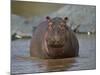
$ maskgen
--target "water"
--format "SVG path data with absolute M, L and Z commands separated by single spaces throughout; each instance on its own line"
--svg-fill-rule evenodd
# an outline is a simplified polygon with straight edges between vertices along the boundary
M 79 42 L 80 47 L 79 52 L 79 57 L 73 58 L 57 59 L 49 59 L 47 60 L 35 58 L 30 57 L 29 53 L 30 39 L 24 40 L 20 40 L 12 41 L 11 48 L 11 73 L 14 74 L 19 74 L 30 73 L 45 72 L 61 71 L 66 71 L 81 70 L 86 70 L 95 69 L 96 67 L 96 58 L 95 60 L 96 54 L 95 56 L 96 50 L 96 40 L 95 35 L 86 35 L 80 34 L 82 35 L 77 35 Z

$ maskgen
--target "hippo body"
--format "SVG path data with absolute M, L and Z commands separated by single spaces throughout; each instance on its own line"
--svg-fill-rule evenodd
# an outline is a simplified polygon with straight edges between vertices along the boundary
M 33 57 L 46 58 L 44 59 L 52 58 L 54 59 L 59 58 L 63 58 L 74 57 L 78 56 L 79 50 L 79 44 L 77 39 L 74 33 L 66 24 L 66 18 L 64 21 L 62 18 L 56 17 L 52 19 L 51 19 L 48 17 L 47 16 L 47 20 L 39 24 L 37 28 L 33 34 L 30 46 L 30 55 Z M 62 26 L 60 28 L 60 24 L 61 22 Z

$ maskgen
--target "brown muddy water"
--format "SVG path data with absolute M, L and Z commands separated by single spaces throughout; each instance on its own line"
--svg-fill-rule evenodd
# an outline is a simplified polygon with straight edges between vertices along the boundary
M 82 70 L 86 70 L 95 69 L 96 67 L 96 40 L 95 35 L 91 35 L 82 34 L 78 35 L 77 35 L 79 42 L 80 49 L 79 50 L 79 57 L 73 58 L 56 59 L 48 59 L 48 60 L 30 57 L 29 52 L 30 39 L 25 39 L 25 40 L 23 39 L 22 41 L 22 39 L 14 41 L 11 42 L 11 73 L 14 74 L 21 74 L 30 73 L 28 74 L 32 73 L 45 72 L 63 71 L 67 71 Z

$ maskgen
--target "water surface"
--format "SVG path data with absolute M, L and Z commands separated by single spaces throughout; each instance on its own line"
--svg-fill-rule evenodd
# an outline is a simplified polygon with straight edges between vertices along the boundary
M 96 54 L 95 55 L 96 51 L 96 40 L 95 35 L 87 35 L 79 34 L 81 35 L 77 35 L 79 42 L 80 49 L 79 50 L 79 57 L 73 58 L 57 59 L 51 59 L 45 60 L 37 58 L 34 58 L 30 57 L 29 53 L 30 39 L 22 40 L 22 39 L 14 41 L 11 42 L 11 73 L 15 74 L 15 73 L 17 74 L 22 73 L 20 74 L 25 73 L 30 73 L 45 72 L 61 71 L 66 71 L 81 70 L 95 69 L 96 67 L 96 60 L 95 62 L 96 58 L 95 60 Z

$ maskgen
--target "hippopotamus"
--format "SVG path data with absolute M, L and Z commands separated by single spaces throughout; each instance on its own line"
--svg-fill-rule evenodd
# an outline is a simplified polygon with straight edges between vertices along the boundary
M 79 45 L 78 40 L 76 36 L 69 26 L 67 25 L 68 19 L 69 21 L 68 17 L 60 18 L 62 17 L 56 17 L 52 18 L 48 16 L 46 18 L 46 20 L 45 20 L 38 25 L 36 30 L 34 31 L 32 35 L 32 39 L 30 45 L 30 56 L 32 57 L 36 57 L 46 59 L 55 59 L 60 58 L 58 59 L 62 58 L 77 57 L 79 54 Z

